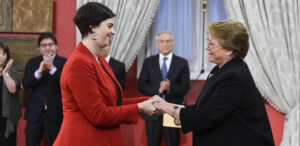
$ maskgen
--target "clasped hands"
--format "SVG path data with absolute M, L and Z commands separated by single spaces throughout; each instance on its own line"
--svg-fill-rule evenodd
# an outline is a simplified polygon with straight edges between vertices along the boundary
M 165 100 L 160 97 L 156 95 L 154 95 L 149 99 L 140 103 L 138 103 L 138 105 L 140 113 L 143 113 L 149 115 L 157 114 L 161 115 L 165 113 L 169 114 L 170 115 L 174 118 L 174 121 L 176 125 L 180 125 L 180 121 L 179 112 L 174 112 L 174 109 L 173 109 L 176 104 L 169 103 L 165 101 Z M 180 108 L 178 110 L 185 107 L 182 105 L 176 105 Z
M 170 84 L 170 82 L 167 78 L 166 80 L 160 82 L 159 94 L 163 94 L 162 93 L 169 90 L 171 82 Z
M 40 74 L 44 71 L 47 70 L 49 71 L 52 70 L 53 66 L 54 68 L 52 56 L 50 55 L 45 55 L 44 57 L 43 55 L 43 60 L 40 64 L 38 71 Z

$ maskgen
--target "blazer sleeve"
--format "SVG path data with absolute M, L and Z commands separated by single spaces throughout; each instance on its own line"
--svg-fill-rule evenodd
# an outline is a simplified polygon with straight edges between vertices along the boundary
M 172 79 L 171 81 L 170 88 L 169 93 L 168 91 L 169 96 L 174 97 L 184 97 L 188 92 L 190 88 L 190 76 L 189 67 L 187 61 L 184 60 L 183 63 L 181 70 L 177 70 L 180 72 L 176 82 L 172 82 Z
M 136 122 L 137 118 L 139 114 L 138 112 L 138 108 L 137 104 L 133 104 L 118 106 L 113 105 L 111 106 L 107 104 L 103 97 L 103 93 L 99 90 L 99 86 L 97 80 L 97 75 L 95 71 L 98 65 L 94 65 L 89 62 L 82 59 L 77 59 L 79 60 L 74 61 L 72 66 L 70 68 L 68 76 L 68 80 L 66 81 L 67 87 L 72 93 L 81 111 L 90 122 L 96 127 L 109 127 L 118 125 L 122 123 Z
M 154 81 L 150 82 L 151 78 L 150 75 L 150 71 L 151 67 L 150 66 L 150 61 L 152 60 L 146 59 L 145 59 L 143 64 L 142 69 L 139 76 L 138 83 L 138 88 L 139 92 L 143 93 L 145 95 L 150 96 L 157 95 L 159 91 L 159 88 L 160 86 L 158 82 L 156 85 Z
M 236 75 L 230 75 L 223 80 L 219 82 L 217 86 L 212 93 L 208 98 L 209 98 L 207 102 L 204 106 L 200 108 L 196 108 L 195 106 L 188 107 L 181 109 L 180 114 L 180 118 L 183 132 L 186 133 L 190 131 L 199 132 L 207 130 L 221 123 L 229 116 L 230 116 L 237 107 L 245 95 L 245 88 L 241 81 Z
M 38 81 L 40 81 L 36 79 L 34 75 L 34 73 L 36 70 L 34 68 L 34 62 L 31 58 L 27 63 L 25 67 L 24 77 L 22 83 L 23 86 L 25 90 L 28 90 L 35 86 L 37 83 L 38 85 Z
M 133 104 L 142 102 L 149 99 L 149 97 L 148 97 L 144 96 L 146 97 L 142 97 L 128 98 L 123 98 L 123 102 L 122 100 L 123 105 Z

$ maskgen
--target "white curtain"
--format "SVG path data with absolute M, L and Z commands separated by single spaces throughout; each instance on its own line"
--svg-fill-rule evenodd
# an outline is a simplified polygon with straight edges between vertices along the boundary
M 300 12 L 300 2 L 297 0 L 259 0 L 255 1 L 249 0 L 224 0 L 224 2 L 229 19 L 239 20 L 245 24 L 249 32 L 250 38 L 250 51 L 245 59 L 248 64 L 255 81 L 265 99 L 276 109 L 281 112 L 286 114 L 286 117 L 282 142 L 280 146 L 299 146 L 299 118 L 300 78 L 300 62 Z
M 113 37 L 112 41 L 112 45 L 110 55 L 116 59 L 121 61 L 125 63 L 126 70 L 128 70 L 135 58 L 138 52 L 141 48 L 151 25 L 157 9 L 160 0 L 77 0 L 77 8 L 90 1 L 96 1 L 102 3 L 111 9 L 116 15 L 114 26 L 116 33 Z M 77 30 L 76 36 L 77 40 L 77 43 L 81 41 L 81 36 L 79 31 Z
M 146 57 L 159 53 L 156 47 L 156 43 L 155 38 L 157 33 L 163 31 L 167 31 L 173 33 L 174 37 L 174 43 L 175 43 L 173 51 L 176 55 L 180 56 L 188 60 L 189 64 L 190 72 L 190 78 L 193 80 L 198 79 L 205 80 L 208 74 L 214 65 L 207 60 L 207 54 L 205 50 L 206 40 L 206 26 L 209 22 L 213 21 L 222 20 L 226 19 L 226 15 L 224 7 L 223 1 L 219 0 L 207 0 L 207 11 L 203 12 L 203 0 L 162 0 L 159 5 L 157 12 L 157 14 L 147 37 L 145 46 L 142 51 L 138 54 L 138 73 L 140 72 L 143 61 Z M 199 76 L 202 66 L 206 69 L 203 75 Z

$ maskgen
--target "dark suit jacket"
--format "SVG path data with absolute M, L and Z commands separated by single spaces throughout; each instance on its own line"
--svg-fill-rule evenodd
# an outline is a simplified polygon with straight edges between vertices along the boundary
M 126 74 L 125 65 L 124 63 L 117 60 L 111 57 L 109 61 L 109 65 L 110 65 L 117 79 L 122 87 L 123 91 L 125 88 Z
M 23 81 L 23 86 L 25 90 L 31 89 L 31 94 L 28 101 L 25 115 L 25 119 L 29 121 L 37 121 L 41 115 L 43 103 L 43 98 L 46 97 L 47 105 L 48 109 L 47 109 L 46 113 L 49 119 L 55 121 L 62 121 L 62 103 L 61 99 L 60 80 L 61 72 L 66 60 L 65 58 L 61 57 L 56 54 L 56 55 L 53 61 L 54 66 L 57 68 L 56 72 L 52 75 L 48 73 L 43 73 L 42 77 L 38 80 L 35 78 L 34 73 L 39 67 L 40 63 L 44 58 L 41 56 L 35 57 L 29 60 L 26 65 L 25 70 Z
M 273 138 L 269 122 L 262 98 L 254 82 L 247 65 L 240 59 L 233 59 L 225 64 L 221 69 L 217 65 L 211 72 L 197 100 L 196 105 L 188 106 L 184 109 L 181 109 L 180 118 L 183 132 L 185 133 L 193 131 L 193 145 L 198 146 L 258 146 L 274 146 Z
M 166 96 L 166 101 L 173 103 L 179 104 L 183 104 L 185 93 L 186 95 L 189 90 L 190 84 L 190 76 L 188 62 L 184 59 L 175 55 L 173 55 L 170 66 L 168 71 L 167 78 L 170 82 L 170 90 L 167 92 L 165 92 Z M 138 90 L 145 95 L 149 96 L 158 95 L 161 80 L 162 82 L 163 80 L 162 73 L 159 64 L 159 55 L 155 55 L 149 57 L 144 60 L 143 66 L 141 72 L 139 76 L 138 85 Z M 155 115 L 150 117 L 153 117 L 151 118 L 148 116 L 144 116 L 145 118 L 152 119 L 157 119 L 158 117 L 159 116 Z

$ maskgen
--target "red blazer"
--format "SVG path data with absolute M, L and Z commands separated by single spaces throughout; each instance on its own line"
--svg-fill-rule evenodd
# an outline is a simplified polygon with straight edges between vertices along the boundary
M 54 143 L 54 146 L 81 146 L 85 145 L 90 146 L 123 146 L 120 128 L 120 124 L 124 123 L 136 123 L 139 115 L 137 103 L 148 99 L 147 97 L 131 98 L 123 98 L 123 94 L 121 90 L 122 98 L 122 106 L 116 106 L 117 102 L 117 91 L 114 83 L 102 67 L 96 60 L 89 50 L 81 43 L 80 43 L 68 59 L 64 67 L 61 77 L 61 85 L 63 108 L 63 113 L 64 117 L 61 129 Z M 122 89 L 113 73 L 113 72 L 109 65 L 102 56 L 97 56 L 103 66 L 117 83 L 120 89 Z

